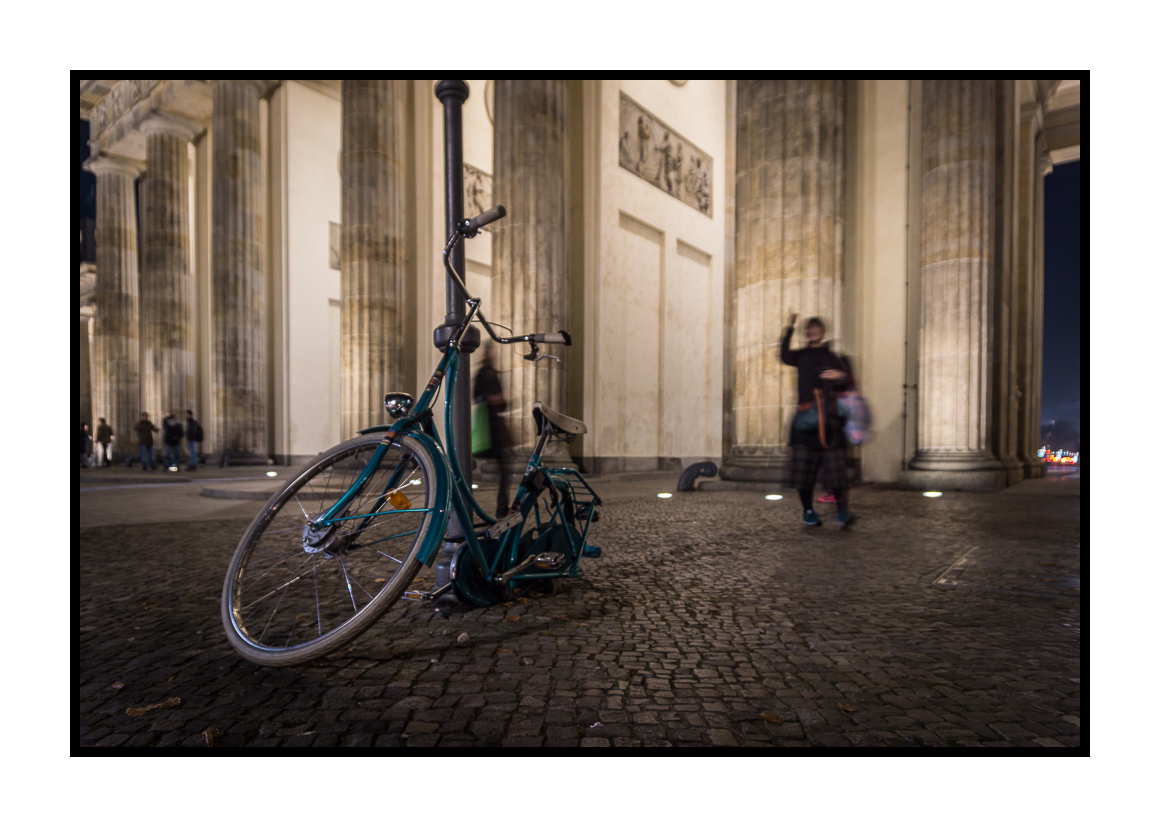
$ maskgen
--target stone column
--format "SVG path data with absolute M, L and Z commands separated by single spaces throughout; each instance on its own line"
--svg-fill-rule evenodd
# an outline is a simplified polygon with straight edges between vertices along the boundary
M 261 86 L 258 81 L 224 80 L 213 82 L 212 225 L 213 405 L 216 441 L 232 462 L 267 462 L 266 286 L 263 270 L 263 213 L 259 121 L 259 94 Z
M 85 167 L 97 176 L 96 232 L 97 264 L 92 358 L 94 365 L 93 412 L 96 417 L 104 417 L 114 430 L 116 458 L 136 451 L 137 441 L 132 427 L 140 416 L 137 222 L 134 183 L 139 170 L 132 162 L 105 156 L 95 156 L 85 161 Z
M 1031 271 L 1032 282 L 1030 286 L 1031 350 L 1028 381 L 1029 395 L 1027 424 L 1029 444 L 1033 446 L 1031 453 L 1031 472 L 1026 476 L 1037 477 L 1046 474 L 1046 466 L 1036 455 L 1041 440 L 1042 360 L 1043 354 L 1044 238 L 1044 220 L 1045 214 L 1044 179 L 1053 169 L 1042 131 L 1036 141 L 1036 169 L 1034 203 L 1034 265 Z
M 515 333 L 550 332 L 568 328 L 569 298 L 567 203 L 567 81 L 522 79 L 495 81 L 494 124 L 494 203 L 505 205 L 509 214 L 494 225 L 492 298 L 494 310 L 490 317 L 512 328 Z M 567 349 L 560 345 L 541 346 L 541 352 L 559 356 L 562 361 L 548 359 L 535 363 L 522 359 L 527 347 L 507 346 L 498 349 L 500 375 L 509 406 L 504 414 L 513 442 L 513 453 L 524 458 L 538 437 L 530 411 L 536 400 L 563 413 L 567 408 L 566 384 Z M 562 444 L 554 444 L 552 453 L 558 458 L 568 457 Z
M 92 399 L 91 364 L 89 342 L 92 311 L 87 308 L 82 308 L 79 315 L 78 338 L 78 367 L 79 379 L 78 383 L 79 421 L 89 423 L 91 432 L 95 433 Z
M 817 315 L 827 323 L 827 334 L 838 350 L 841 338 L 845 177 L 845 126 L 846 86 L 843 80 L 745 80 L 737 84 L 736 225 L 733 356 L 733 446 L 725 457 L 721 474 L 724 479 L 782 481 L 788 470 L 788 431 L 797 403 L 796 372 L 779 361 L 780 337 L 792 311 L 799 315 L 792 346 L 803 347 L 805 320 Z
M 1042 283 L 1037 277 L 1037 260 L 1042 253 L 1036 246 L 1042 176 L 1037 151 L 1037 140 L 1042 128 L 1042 108 L 1036 100 L 1023 104 L 1019 125 L 1016 192 L 1017 206 L 1016 213 L 1014 278 L 1016 282 L 1017 304 L 1014 314 L 1016 322 L 1017 376 L 1018 392 L 1017 455 L 1022 465 L 1025 479 L 1043 474 L 1043 464 L 1037 455 L 1039 444 L 1038 400 L 1041 393 L 1035 367 L 1042 345 L 1041 330 L 1036 317 L 1037 307 L 1041 313 Z
M 947 489 L 990 490 L 1006 485 L 1006 471 L 991 449 L 994 424 L 991 420 L 995 272 L 998 264 L 996 245 L 996 170 L 997 82 L 992 80 L 936 80 L 923 82 L 922 123 L 922 226 L 920 292 L 918 407 L 918 450 L 903 481 L 904 486 Z
M 140 285 L 140 326 L 142 350 L 142 405 L 159 422 L 167 412 L 184 420 L 184 409 L 191 408 L 196 394 L 195 359 L 193 348 L 193 284 L 190 262 L 189 171 L 188 143 L 198 131 L 196 125 L 155 113 L 140 125 L 146 136 L 146 170 L 140 189 L 142 204 L 142 265 Z
M 96 284 L 95 264 L 85 261 L 80 267 L 78 346 L 78 382 L 79 420 L 90 424 L 91 431 L 95 433 L 95 420 L 92 403 L 92 363 L 90 349 L 91 321 L 95 312 L 94 295 Z
M 405 185 L 406 82 L 397 80 L 344 80 L 342 96 L 342 145 L 341 168 L 342 190 L 341 275 L 341 437 L 346 440 L 361 430 L 387 420 L 382 401 L 386 392 L 404 390 Z

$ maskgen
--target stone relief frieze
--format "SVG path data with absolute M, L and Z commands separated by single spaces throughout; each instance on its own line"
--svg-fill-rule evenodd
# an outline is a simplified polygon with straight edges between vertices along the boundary
M 622 92 L 620 96 L 619 161 L 621 167 L 629 171 L 707 216 L 712 218 L 712 158 Z
M 334 222 L 329 222 L 329 244 L 328 246 L 329 268 L 335 270 L 341 270 L 341 224 Z
M 493 204 L 493 183 L 491 175 L 469 164 L 464 163 L 464 217 L 472 217 L 491 208 Z M 485 232 L 491 232 L 492 226 L 481 228 Z
M 92 140 L 96 138 L 141 100 L 147 97 L 161 80 L 122 80 L 115 85 L 108 94 L 95 104 L 90 113 L 90 134 Z

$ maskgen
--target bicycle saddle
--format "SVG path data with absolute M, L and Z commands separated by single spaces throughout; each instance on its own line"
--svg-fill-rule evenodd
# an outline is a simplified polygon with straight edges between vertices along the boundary
M 554 428 L 565 433 L 578 434 L 587 433 L 587 427 L 582 421 L 569 417 L 550 408 L 537 401 L 533 406 L 532 414 L 537 426 L 537 430 L 542 430 L 543 424 L 543 418 L 547 420 Z

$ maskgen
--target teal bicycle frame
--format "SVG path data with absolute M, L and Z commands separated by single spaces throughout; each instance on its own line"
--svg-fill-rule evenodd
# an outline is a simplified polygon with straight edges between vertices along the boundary
M 394 424 L 363 429 L 360 434 L 383 432 L 383 439 L 356 480 L 337 502 L 311 522 L 320 529 L 343 521 L 363 519 L 368 522 L 374 517 L 400 510 L 379 511 L 399 482 L 405 463 L 395 470 L 369 512 L 348 516 L 345 511 L 362 493 L 392 443 L 405 437 L 420 440 L 435 462 L 434 507 L 429 509 L 403 509 L 412 513 L 434 513 L 417 555 L 422 564 L 430 568 L 442 546 L 452 508 L 466 536 L 446 539 L 461 542 L 460 552 L 465 551 L 487 583 L 502 587 L 509 582 L 578 575 L 580 556 L 598 557 L 600 550 L 587 544 L 589 530 L 601 501 L 579 471 L 566 468 L 543 468 L 540 455 L 552 434 L 551 426 L 544 419 L 538 443 L 532 453 L 508 515 L 499 521 L 480 506 L 464 478 L 455 448 L 452 414 L 461 338 L 479 309 L 479 298 L 467 298 L 469 311 L 451 338 L 435 370 L 411 412 L 404 413 Z M 552 527 L 562 526 L 572 552 L 571 564 L 562 570 L 523 572 L 535 561 L 535 555 L 519 561 L 523 527 L 530 515 L 537 530 L 546 523 Z M 453 586 L 471 602 L 491 606 L 497 600 L 456 580 L 457 566 L 453 563 L 450 585 L 436 591 L 440 593 Z M 446 448 L 433 423 L 432 405 L 443 381 L 448 382 L 444 401 Z M 491 337 L 502 343 L 528 342 L 535 357 L 537 341 L 545 341 L 542 333 L 504 339 L 495 335 L 484 316 L 478 315 Z M 446 257 L 461 236 L 457 231 L 443 252 L 448 269 L 466 296 L 468 291 Z M 551 485 L 550 504 L 541 515 L 540 494 Z

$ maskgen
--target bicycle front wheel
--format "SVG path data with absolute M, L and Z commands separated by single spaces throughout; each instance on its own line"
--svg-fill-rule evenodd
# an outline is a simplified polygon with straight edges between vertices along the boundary
M 360 634 L 398 600 L 422 566 L 417 556 L 434 517 L 436 491 L 435 461 L 420 440 L 402 436 L 390 445 L 363 487 L 329 526 L 318 525 L 318 518 L 332 508 L 356 482 L 382 441 L 381 433 L 357 436 L 320 455 L 286 483 L 268 502 L 246 530 L 229 565 L 223 589 L 222 622 L 231 645 L 246 659 L 263 665 L 282 666 L 303 663 L 343 647 Z

